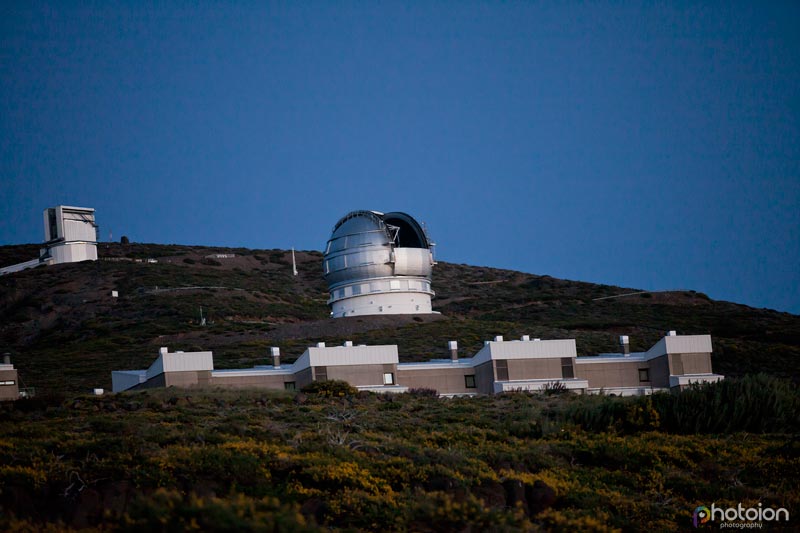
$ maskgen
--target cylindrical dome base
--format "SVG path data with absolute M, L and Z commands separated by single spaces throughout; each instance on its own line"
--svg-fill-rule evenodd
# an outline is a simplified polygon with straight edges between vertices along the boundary
M 342 299 L 331 303 L 331 316 L 335 318 L 370 315 L 391 314 L 432 314 L 431 295 L 419 292 L 397 292 L 395 293 L 381 293 L 361 295 Z
M 422 226 L 407 214 L 398 212 L 385 214 L 374 211 L 353 211 L 344 217 L 336 224 L 325 249 L 323 266 L 330 293 L 331 317 L 341 317 L 386 314 L 432 314 L 431 299 L 435 294 L 431 291 L 431 270 L 434 264 L 432 246 Z

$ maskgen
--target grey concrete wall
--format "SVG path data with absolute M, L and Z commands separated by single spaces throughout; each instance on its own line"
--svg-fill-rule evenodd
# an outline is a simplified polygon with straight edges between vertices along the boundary
M 589 388 L 600 388 L 633 387 L 646 386 L 650 383 L 640 383 L 639 378 L 638 369 L 647 365 L 640 361 L 621 361 L 618 363 L 588 363 L 574 364 L 576 378 L 587 380 Z
M 542 379 L 562 379 L 561 358 L 548 358 L 546 359 L 512 359 L 508 360 L 509 380 Z
M 313 379 L 312 370 L 311 368 L 307 368 L 294 374 L 294 380 L 296 384 L 296 389 L 299 390 L 312 382 Z
M 130 390 L 135 390 L 155 388 L 162 388 L 166 387 L 166 379 L 164 374 L 160 374 L 147 381 L 136 386 L 131 388 Z
M 329 380 L 342 380 L 347 382 L 353 386 L 383 386 L 383 372 L 390 372 L 395 374 L 395 382 L 398 378 L 395 365 L 387 364 L 388 365 L 379 364 L 377 365 L 369 365 L 327 366 L 327 376 Z
M 168 372 L 163 374 L 165 381 L 165 386 L 185 387 L 189 387 L 198 385 L 200 381 L 199 377 L 200 371 L 182 371 L 180 372 Z M 206 378 L 206 384 L 209 382 Z
M 668 357 L 664 355 L 650 360 L 649 362 L 651 383 L 653 387 L 664 388 L 669 388 L 669 378 L 670 374 Z
M 211 378 L 210 385 L 234 388 L 261 388 L 279 390 L 285 390 L 285 381 L 294 381 L 293 376 L 279 375 L 263 375 L 259 376 L 226 376 L 222 377 L 218 376 Z
M 441 394 L 447 394 L 473 392 L 478 392 L 477 388 L 473 389 L 467 389 L 465 385 L 465 375 L 474 373 L 474 369 L 454 368 L 447 368 L 443 369 L 407 370 L 398 369 L 397 376 L 398 384 L 410 388 L 427 388 L 435 390 Z
M 711 358 L 711 353 L 684 353 L 682 356 L 684 374 L 695 374 L 712 373 Z
M 491 360 L 476 367 L 475 368 L 477 391 L 482 394 L 494 394 L 494 389 L 495 374 L 494 367 L 494 361 Z

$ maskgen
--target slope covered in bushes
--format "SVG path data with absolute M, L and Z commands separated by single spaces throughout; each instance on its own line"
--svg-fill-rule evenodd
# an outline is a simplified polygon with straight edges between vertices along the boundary
M 799 397 L 796 385 L 762 376 L 697 387 L 681 394 L 634 398 L 586 397 L 569 394 L 534 395 L 515 393 L 491 397 L 440 399 L 421 393 L 385 396 L 357 392 L 339 383 L 320 384 L 295 396 L 261 391 L 161 390 L 55 401 L 42 398 L 0 407 L 0 527 L 4 530 L 43 530 L 48 527 L 102 529 L 107 531 L 186 530 L 289 531 L 340 530 L 432 531 L 631 530 L 689 530 L 692 511 L 699 505 L 735 506 L 739 503 L 797 509 L 800 502 L 800 448 L 796 415 Z M 709 415 L 722 404 L 722 425 Z

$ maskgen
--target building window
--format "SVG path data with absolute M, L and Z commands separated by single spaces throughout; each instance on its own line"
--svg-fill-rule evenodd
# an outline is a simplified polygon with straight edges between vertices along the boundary
M 469 389 L 470 388 L 476 388 L 476 384 L 475 375 L 465 375 L 465 387 Z
M 638 370 L 639 376 L 639 381 L 642 382 L 649 382 L 650 380 L 649 373 L 649 369 L 645 368 L 646 369 L 640 369 Z
M 561 358 L 562 379 L 574 379 L 574 370 L 572 358 Z
M 671 368 L 671 373 L 674 375 L 683 375 L 684 373 L 682 354 L 671 354 L 672 363 Z
M 325 381 L 328 379 L 327 374 L 327 367 L 325 366 L 321 366 L 319 367 L 315 367 L 315 371 L 316 381 Z
M 0 381 L 0 386 L 11 386 L 15 385 L 15 381 L 13 380 L 6 380 L 4 381 Z
M 399 280 L 391 280 L 390 283 L 390 290 L 400 290 L 401 287 L 400 282 Z
M 388 372 L 387 373 L 383 373 L 383 384 L 386 385 L 393 385 L 395 384 L 394 379 L 394 373 Z
M 296 382 L 285 382 L 284 384 L 285 390 L 290 391 L 295 391 L 296 389 Z
M 508 364 L 508 360 L 495 360 L 496 376 L 496 381 L 508 381 L 509 379 Z

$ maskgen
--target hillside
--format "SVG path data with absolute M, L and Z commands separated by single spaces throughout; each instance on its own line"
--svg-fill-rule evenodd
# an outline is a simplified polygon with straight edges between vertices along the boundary
M 62 401 L 25 400 L 0 405 L 0 527 L 5 531 L 384 531 L 444 532 L 487 531 L 689 531 L 696 506 L 788 508 L 792 522 L 762 522 L 769 530 L 796 530 L 796 510 L 800 504 L 800 449 L 797 438 L 798 388 L 762 375 L 725 381 L 674 394 L 622 398 L 618 397 L 511 393 L 473 398 L 440 399 L 423 393 L 384 395 L 356 391 L 332 380 L 312 391 L 296 394 L 259 390 L 148 390 L 96 397 L 85 395 Z
M 306 346 L 318 341 L 399 344 L 401 362 L 446 356 L 446 340 L 457 339 L 464 356 L 477 352 L 483 341 L 497 334 L 512 338 L 525 334 L 543 338 L 575 338 L 580 355 L 616 350 L 617 335 L 629 334 L 632 350 L 646 349 L 670 328 L 685 334 L 712 334 L 714 344 L 713 371 L 733 377 L 759 371 L 800 382 L 800 316 L 713 300 L 698 292 L 648 293 L 598 301 L 603 297 L 628 293 L 636 289 L 578 282 L 512 271 L 440 262 L 434 269 L 435 308 L 442 315 L 328 319 L 327 293 L 322 274 L 320 251 L 297 251 L 299 276 L 292 276 L 290 251 L 168 245 L 102 243 L 99 261 L 39 268 L 0 278 L 0 352 L 11 352 L 23 386 L 35 387 L 39 393 L 77 393 L 96 387 L 110 388 L 111 370 L 148 367 L 161 345 L 174 350 L 213 349 L 217 368 L 246 367 L 265 362 L 268 346 L 280 346 L 288 362 L 300 355 Z M 8 265 L 37 256 L 37 245 L 0 246 L 0 265 Z M 200 325 L 201 307 L 208 324 Z M 119 298 L 111 298 L 111 290 L 119 291 Z M 235 255 L 219 259 L 215 254 Z

